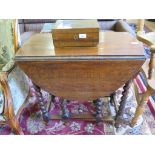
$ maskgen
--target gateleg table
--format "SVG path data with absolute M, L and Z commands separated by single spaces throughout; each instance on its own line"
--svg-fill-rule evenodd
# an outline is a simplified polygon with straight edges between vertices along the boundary
M 141 67 L 145 61 L 144 50 L 142 44 L 136 40 L 133 36 L 126 32 L 100 32 L 99 37 L 99 43 L 97 47 L 74 47 L 56 48 L 53 46 L 52 33 L 39 33 L 33 36 L 20 48 L 16 54 L 15 61 L 19 66 L 32 80 L 35 84 L 52 94 L 56 96 L 59 96 L 67 100 L 81 100 L 79 101 L 88 100 L 97 100 L 97 103 L 101 103 L 99 99 L 104 96 L 109 96 L 115 92 L 121 86 L 126 83 L 124 90 L 119 112 L 118 112 L 120 116 L 124 108 L 127 91 L 132 79 L 139 71 Z M 98 109 L 98 117 L 101 117 L 100 108 Z M 98 108 L 101 104 L 97 104 Z M 46 113 L 44 110 L 44 114 Z

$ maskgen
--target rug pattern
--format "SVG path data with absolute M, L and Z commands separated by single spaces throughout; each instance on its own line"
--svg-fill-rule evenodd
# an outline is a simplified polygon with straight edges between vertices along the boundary
M 30 83 L 30 91 L 31 95 L 27 102 L 27 106 L 23 111 L 20 117 L 20 124 L 23 131 L 25 135 L 149 135 L 155 133 L 155 124 L 152 120 L 150 116 L 152 115 L 147 106 L 145 108 L 145 112 L 143 116 L 138 120 L 138 122 L 134 128 L 131 128 L 129 125 L 132 118 L 134 114 L 137 103 L 134 95 L 133 86 L 130 89 L 130 91 L 125 109 L 125 113 L 122 118 L 128 123 L 124 124 L 121 124 L 121 127 L 117 129 L 111 124 L 102 122 L 98 123 L 90 121 L 78 120 L 68 119 L 70 120 L 50 120 L 48 124 L 45 124 L 42 118 L 42 115 L 39 108 L 35 90 L 31 82 Z M 72 114 L 84 114 L 88 113 L 95 114 L 95 107 L 93 103 L 89 101 L 83 102 L 74 101 L 70 101 L 67 106 Z M 61 115 L 62 113 L 60 99 L 59 97 L 56 97 L 50 109 L 50 114 L 57 114 Z M 104 103 L 104 114 L 108 113 L 109 108 L 111 115 L 115 116 L 116 112 L 114 107 L 112 103 Z M 13 133 L 8 125 L 0 126 L 0 134 L 3 135 L 13 134 Z M 50 95 L 46 92 L 42 90 L 44 100 L 47 105 L 50 101 L 51 103 Z M 121 87 L 117 92 L 116 99 L 118 106 L 120 101 L 122 89 Z

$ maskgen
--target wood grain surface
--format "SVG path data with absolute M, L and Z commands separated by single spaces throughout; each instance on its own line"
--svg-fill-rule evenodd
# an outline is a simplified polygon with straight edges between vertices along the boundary
M 130 33 L 124 32 L 100 32 L 99 43 L 97 47 L 70 47 L 58 48 L 54 48 L 52 37 L 53 36 L 49 33 L 39 33 L 32 36 L 25 44 L 22 48 L 19 49 L 16 55 L 16 60 L 21 60 L 21 58 L 26 59 L 27 56 L 29 60 L 33 57 L 41 57 L 42 61 L 46 57 L 50 57 L 50 59 L 55 59 L 58 57 L 63 58 L 64 56 L 68 56 L 69 58 L 67 59 L 71 59 L 71 56 L 76 56 L 74 57 L 81 56 L 87 58 L 91 56 L 97 56 L 98 58 L 102 58 L 106 56 L 115 56 L 117 59 L 119 55 L 120 56 L 132 57 L 135 59 L 140 57 L 140 56 L 144 57 L 144 52 L 142 44 L 129 34 Z

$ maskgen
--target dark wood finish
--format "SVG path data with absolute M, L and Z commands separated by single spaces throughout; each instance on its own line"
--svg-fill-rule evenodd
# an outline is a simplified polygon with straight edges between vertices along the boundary
M 40 87 L 39 87 L 34 84 L 34 85 L 36 92 L 36 93 L 38 97 L 38 102 L 43 116 L 43 120 L 47 123 L 49 120 L 49 114 L 47 110 L 46 111 L 46 107 L 43 99 L 42 93 Z
M 69 101 L 65 99 L 61 101 L 63 102 L 61 103 L 62 105 L 62 118 L 70 118 L 71 116 L 71 114 L 68 108 L 67 109 L 67 104 Z
M 77 114 L 72 114 L 71 118 L 69 119 L 75 119 L 79 120 L 92 121 L 96 122 L 96 117 L 95 119 L 94 115 L 90 114 L 79 114 L 81 115 Z M 99 121 L 109 122 L 107 123 L 112 123 L 113 125 L 115 118 L 116 117 L 108 116 L 103 116 L 101 120 Z M 62 120 L 62 116 L 60 115 L 53 115 L 52 118 L 52 120 Z
M 100 99 L 95 100 L 94 102 L 96 106 L 96 112 L 95 117 L 97 122 L 98 122 L 102 121 L 103 115 L 102 111 L 103 109 L 103 101 Z
M 115 127 L 118 128 L 119 127 L 121 122 L 122 122 L 122 119 L 124 112 L 126 102 L 129 91 L 129 90 L 131 86 L 132 80 L 130 80 L 124 85 L 123 90 L 121 100 L 118 112 L 117 113 L 115 123 Z
M 98 44 L 99 40 L 99 25 L 97 21 L 98 20 L 57 20 L 57 21 L 53 30 L 52 29 L 53 42 L 56 48 L 57 47 L 61 47 L 80 46 L 95 46 Z
M 58 48 L 54 49 L 52 42 L 52 36 L 49 34 L 38 34 L 33 36 L 17 53 L 15 58 L 17 63 L 32 80 L 39 86 L 54 95 L 71 100 L 94 100 L 100 98 L 104 96 L 108 96 L 114 92 L 122 85 L 136 74 L 137 74 L 145 59 L 143 51 L 143 46 L 133 37 L 129 33 L 109 32 L 100 32 L 100 42 L 98 47 L 82 47 Z

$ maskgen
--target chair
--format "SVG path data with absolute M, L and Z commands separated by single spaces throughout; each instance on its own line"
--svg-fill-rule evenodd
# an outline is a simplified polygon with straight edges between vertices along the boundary
M 147 80 L 146 81 L 146 92 L 142 94 L 142 97 L 138 104 L 135 114 L 135 115 L 131 122 L 131 126 L 134 126 L 138 119 L 141 114 L 143 113 L 144 109 L 144 105 L 148 100 L 151 95 L 155 95 L 155 62 L 155 32 L 151 32 L 147 33 L 144 32 L 144 20 L 139 20 L 138 23 L 137 39 L 145 44 L 149 47 L 151 52 L 151 56 L 149 60 L 148 58 L 142 67 L 142 71 L 144 74 Z
M 137 39 L 150 47 L 151 52 L 151 56 L 149 64 L 148 77 L 149 80 L 150 78 L 151 80 L 152 76 L 155 66 L 155 32 L 151 32 L 147 33 L 144 32 L 144 24 L 145 20 L 139 20 L 138 23 L 137 38 Z
M 15 65 L 14 60 L 15 51 L 18 49 L 18 40 L 17 29 L 16 25 L 17 25 L 16 20 L 0 20 L 0 124 L 9 124 L 15 134 L 23 134 L 19 124 L 19 117 L 23 107 L 24 107 L 24 103 L 27 98 L 29 94 L 29 89 L 28 85 L 26 81 L 26 78 L 23 72 Z

